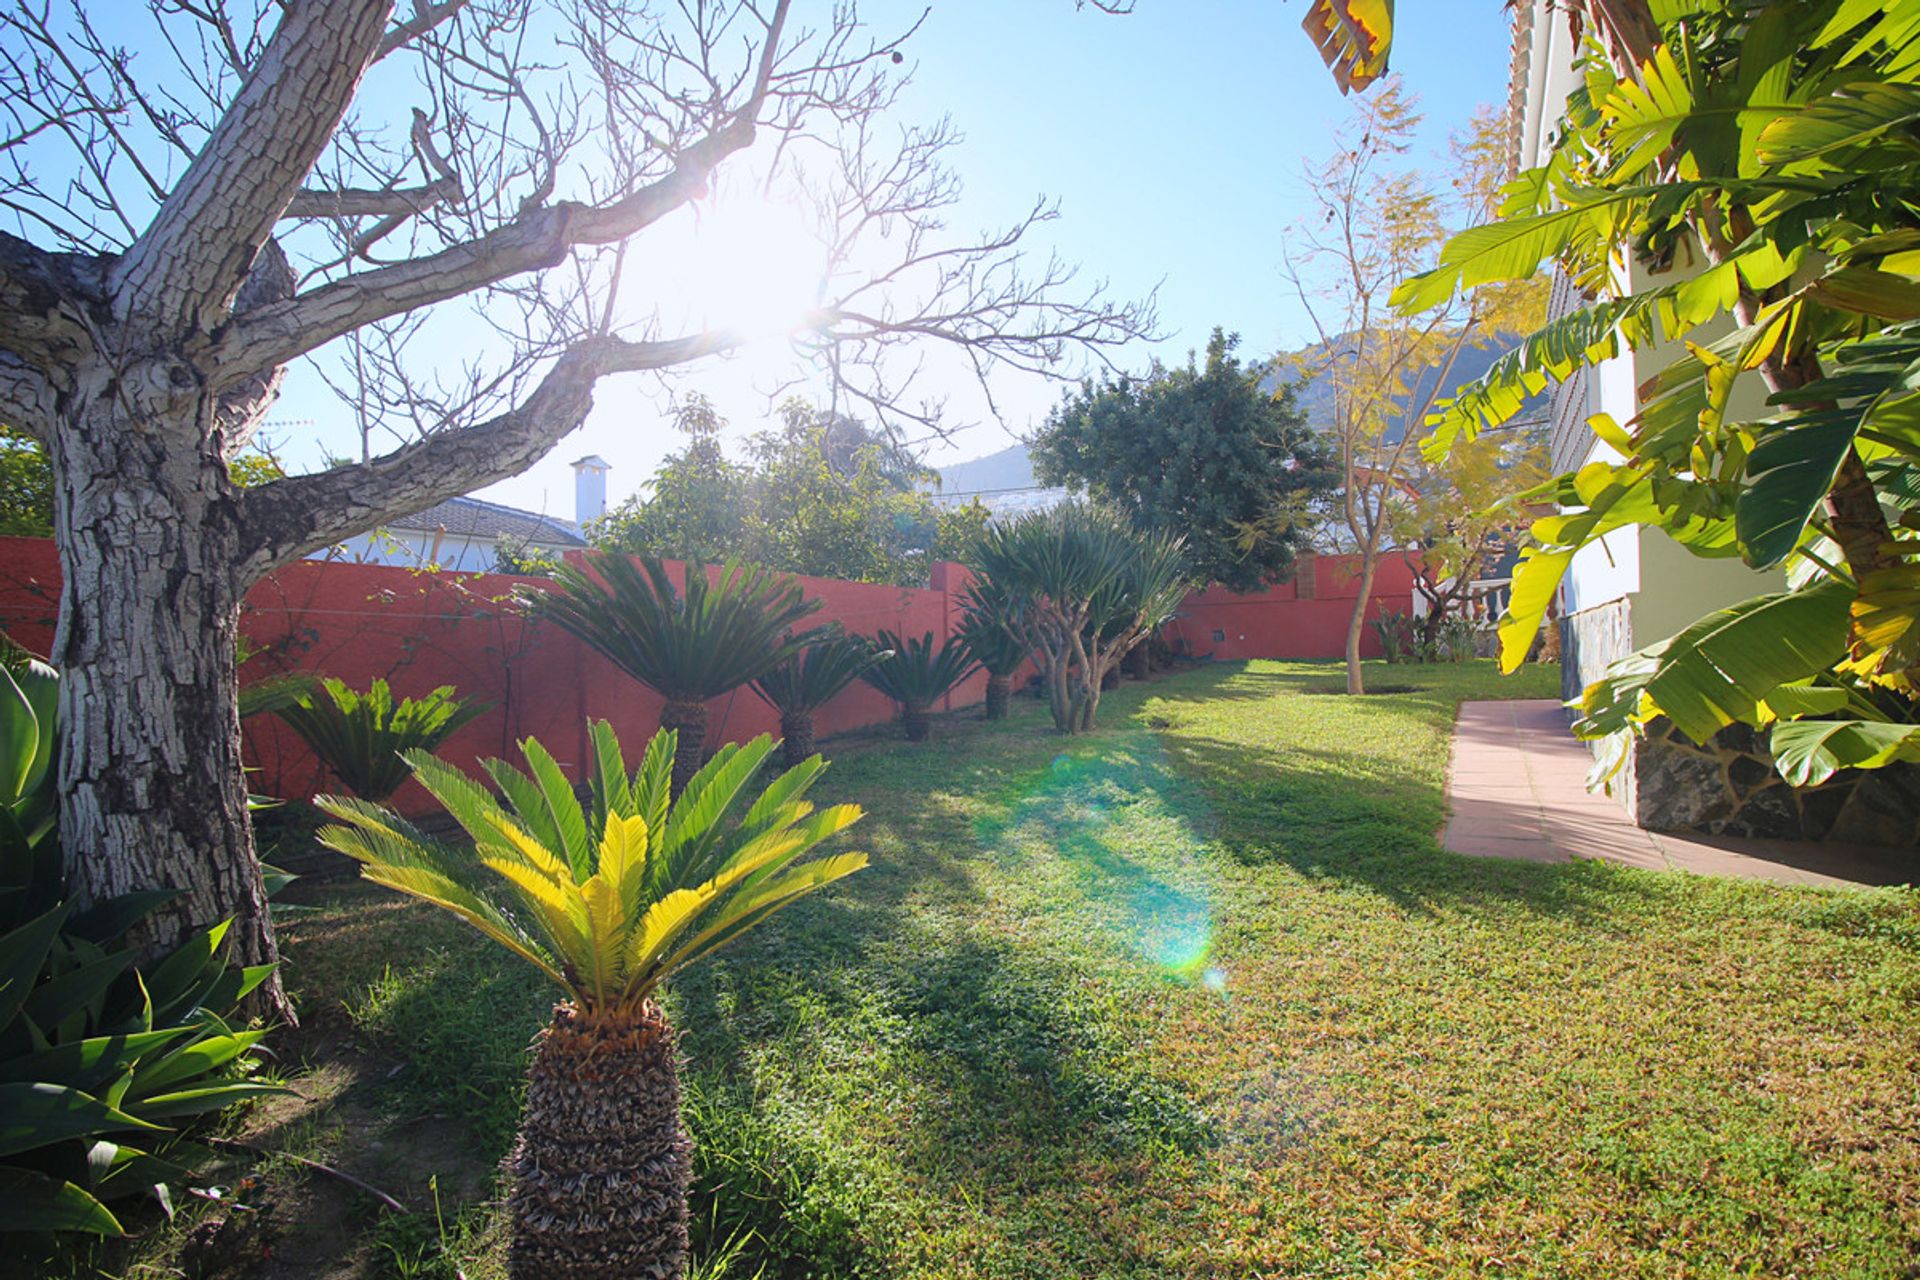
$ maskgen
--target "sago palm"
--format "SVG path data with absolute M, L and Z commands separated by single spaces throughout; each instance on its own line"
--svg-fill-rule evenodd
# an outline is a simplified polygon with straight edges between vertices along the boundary
M 750 800 L 749 785 L 773 749 L 770 736 L 723 748 L 675 800 L 669 792 L 676 737 L 668 730 L 653 738 L 638 769 L 630 775 L 610 725 L 592 726 L 591 803 L 584 808 L 554 758 L 531 738 L 521 744 L 530 772 L 490 759 L 485 766 L 499 794 L 421 751 L 407 757 L 419 780 L 464 828 L 473 847 L 441 845 L 389 811 L 363 801 L 322 796 L 318 805 L 343 824 L 322 829 L 320 842 L 361 862 L 365 879 L 443 907 L 532 964 L 566 993 L 535 1049 L 521 1129 L 511 1157 L 509 1274 L 517 1280 L 609 1280 L 684 1274 L 690 1143 L 681 1125 L 674 1035 L 653 997 L 661 983 L 803 895 L 867 865 L 864 853 L 844 853 L 802 862 L 801 857 L 863 816 L 853 804 L 817 810 L 803 797 L 825 766 L 818 756 L 786 772 Z
M 287 724 L 348 789 L 363 800 L 384 801 L 409 777 L 403 753 L 417 748 L 432 753 L 462 726 L 490 710 L 492 703 L 462 701 L 450 685 L 440 686 L 422 698 L 394 699 L 385 679 L 374 679 L 365 694 L 352 689 L 339 679 L 328 678 L 316 684 L 275 684 L 265 706 Z
M 791 635 L 792 626 L 821 607 L 822 601 L 806 599 L 794 578 L 730 562 L 713 583 L 702 564 L 686 565 L 684 593 L 677 589 L 660 559 L 599 553 L 581 564 L 565 563 L 554 574 L 560 590 L 536 598 L 536 609 L 665 698 L 660 728 L 677 732 L 679 745 L 672 776 L 673 794 L 678 795 L 702 763 L 707 723 L 707 701 L 750 682 L 818 639 L 818 629 Z
M 970 584 L 962 600 L 963 616 L 957 634 L 988 676 L 984 717 L 990 721 L 1006 717 L 1013 677 L 1030 659 L 1028 643 L 1017 631 L 1019 599 L 993 581 L 981 580 Z
M 862 672 L 861 678 L 899 704 L 906 736 L 911 741 L 924 741 L 930 734 L 929 710 L 935 702 L 972 673 L 976 663 L 964 642 L 955 639 L 937 646 L 931 630 L 916 641 L 883 629 L 877 635 L 877 647 L 891 651 L 889 656 Z
M 755 692 L 781 715 L 783 764 L 792 768 L 814 753 L 814 714 L 856 680 L 868 668 L 892 655 L 858 637 L 835 635 L 816 642 L 769 670 L 752 684 Z

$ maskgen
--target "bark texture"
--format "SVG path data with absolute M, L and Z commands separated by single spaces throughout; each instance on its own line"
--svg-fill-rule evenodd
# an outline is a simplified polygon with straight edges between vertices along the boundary
M 1010 674 L 990 674 L 987 682 L 985 694 L 985 719 L 996 720 L 1007 718 L 1011 694 L 1012 678 Z
M 84 904 L 136 890 L 165 889 L 177 896 L 139 925 L 133 940 L 150 953 L 167 948 L 189 932 L 231 918 L 230 954 L 249 964 L 277 960 L 248 818 L 236 700 L 235 658 L 243 593 L 234 492 L 219 452 L 175 450 L 154 427 L 209 408 L 192 368 L 167 359 L 78 379 L 48 439 L 56 477 L 55 524 L 64 570 L 54 662 L 61 670 L 60 830 L 72 892 Z M 290 1017 L 275 978 L 261 990 L 266 1006 Z
M 783 764 L 790 769 L 804 762 L 816 753 L 813 716 L 812 711 L 796 711 L 781 714 Z
M 902 711 L 902 722 L 906 737 L 909 741 L 916 742 L 925 741 L 930 735 L 930 721 L 928 707 L 914 704 L 904 704 Z
M 679 699 L 668 699 L 661 713 L 661 729 L 674 731 L 678 734 L 671 780 L 671 794 L 677 798 L 703 765 L 705 758 L 705 741 L 708 722 L 708 710 L 703 703 Z
M 535 1052 L 521 1132 L 507 1163 L 511 1174 L 509 1275 L 515 1280 L 675 1280 L 684 1275 L 687 1244 L 687 1201 L 692 1145 L 680 1122 L 675 1038 L 661 1011 L 649 1000 L 638 1016 L 591 1016 L 568 1004 L 559 1005 Z
M 1361 645 L 1376 567 L 1377 557 L 1369 546 L 1363 557 L 1356 601 L 1349 619 L 1345 645 L 1345 659 L 1348 695 L 1360 695 L 1365 693 L 1361 654 Z

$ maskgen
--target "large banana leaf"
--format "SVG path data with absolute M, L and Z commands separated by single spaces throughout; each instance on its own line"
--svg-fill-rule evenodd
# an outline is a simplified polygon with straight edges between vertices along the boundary
M 1898 761 L 1920 761 L 1920 725 L 1896 724 L 1856 720 L 1833 721 L 1797 720 L 1777 722 L 1772 731 L 1770 743 L 1778 769 L 1791 785 L 1806 786 L 1820 784 L 1841 768 L 1879 768 Z
M 1583 716 L 1574 727 L 1583 737 L 1602 737 L 1663 713 L 1689 738 L 1703 743 L 1732 722 L 1760 723 L 1775 712 L 1765 702 L 1775 690 L 1823 672 L 1844 656 L 1852 591 L 1843 584 L 1829 582 L 1806 590 L 1762 596 L 1711 614 L 1671 638 L 1618 661 L 1582 695 Z
M 1394 7 L 1393 0 L 1311 0 L 1302 24 L 1343 92 L 1364 90 L 1386 71 L 1392 44 Z

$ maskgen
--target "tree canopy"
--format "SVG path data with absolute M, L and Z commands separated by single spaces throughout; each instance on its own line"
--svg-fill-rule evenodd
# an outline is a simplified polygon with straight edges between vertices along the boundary
M 1238 591 L 1249 591 L 1286 577 L 1297 554 L 1311 545 L 1312 527 L 1306 518 L 1282 524 L 1266 520 L 1256 537 L 1246 538 L 1246 528 L 1281 506 L 1304 511 L 1308 501 L 1339 482 L 1329 450 L 1306 423 L 1286 382 L 1268 390 L 1269 366 L 1245 363 L 1235 354 L 1240 338 L 1215 328 L 1207 345 L 1204 362 L 1169 368 L 1156 364 L 1145 376 L 1088 382 L 1062 402 L 1029 444 L 1037 477 L 1045 483 L 1069 485 L 1123 512 L 1143 531 L 1181 534 L 1194 573 Z
M 744 462 L 728 459 L 720 439 L 726 425 L 706 399 L 691 395 L 680 402 L 674 417 L 689 443 L 659 468 L 648 491 L 625 502 L 594 527 L 592 540 L 603 549 L 710 562 L 738 560 L 786 572 L 870 582 L 923 585 L 935 560 L 960 558 L 985 522 L 988 511 L 978 503 L 943 509 L 927 491 L 936 475 L 883 432 L 848 416 L 791 401 L 781 407 L 779 425 L 749 438 Z

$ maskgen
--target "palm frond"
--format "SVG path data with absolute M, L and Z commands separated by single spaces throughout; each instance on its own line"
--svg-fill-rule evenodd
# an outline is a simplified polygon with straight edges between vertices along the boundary
M 730 562 L 712 582 L 703 564 L 687 564 L 684 590 L 677 590 L 662 560 L 601 553 L 555 571 L 559 590 L 534 597 L 534 610 L 581 639 L 629 675 L 671 700 L 704 701 L 750 682 L 820 638 L 817 629 L 792 634 L 794 625 L 823 606 L 821 601 L 807 599 L 794 578 Z
M 862 672 L 888 656 L 858 636 L 832 635 L 816 641 L 774 666 L 753 682 L 754 692 L 783 715 L 816 711 L 858 679 Z
M 352 792 L 375 802 L 390 796 L 409 775 L 400 753 L 416 749 L 433 751 L 459 728 L 492 708 L 490 703 L 468 702 L 457 697 L 452 686 L 440 686 L 421 698 L 403 698 L 396 704 L 387 681 L 376 678 L 365 693 L 354 691 L 338 679 L 327 678 L 316 686 L 288 690 L 268 704 L 270 709 L 297 734 Z
M 876 647 L 890 652 L 886 658 L 863 671 L 860 677 L 890 698 L 907 708 L 927 708 L 963 680 L 975 669 L 976 661 L 964 641 L 953 641 L 937 645 L 931 630 L 918 639 L 908 639 L 888 630 L 881 630 L 876 636 Z
M 500 795 L 422 751 L 407 757 L 419 778 L 474 839 L 470 849 L 441 845 L 378 804 L 323 796 L 316 802 L 339 823 L 320 832 L 321 843 L 360 861 L 366 879 L 439 905 L 536 966 L 586 1009 L 631 1009 L 685 964 L 730 940 L 797 898 L 866 864 L 865 854 L 844 854 L 808 863 L 801 859 L 860 820 L 858 806 L 840 805 L 816 811 L 803 796 L 825 767 L 816 759 L 778 777 L 748 804 L 750 785 L 774 748 L 769 736 L 723 749 L 676 800 L 668 800 L 668 775 L 675 749 L 670 732 L 655 736 L 635 773 L 627 776 L 620 746 L 609 725 L 592 725 L 594 752 L 591 812 L 553 788 L 565 780 L 537 741 L 521 743 L 531 773 L 490 761 Z M 576 820 L 592 838 L 581 837 L 584 855 L 570 847 Z

